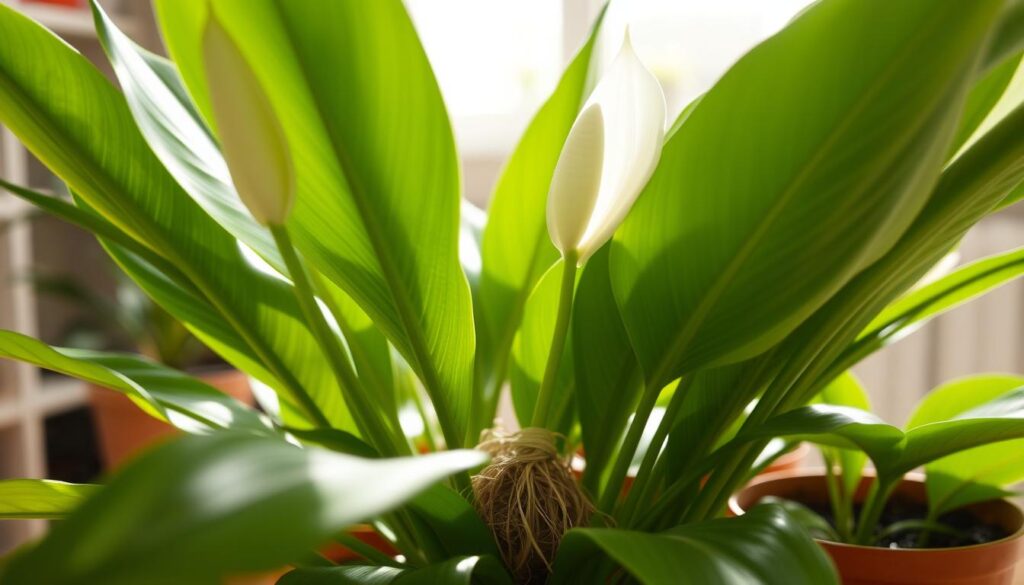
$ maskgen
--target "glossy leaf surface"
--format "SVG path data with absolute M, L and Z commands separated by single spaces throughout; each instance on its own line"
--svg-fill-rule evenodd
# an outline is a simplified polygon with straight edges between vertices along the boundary
M 356 565 L 340 567 L 295 570 L 280 579 L 277 585 L 476 585 L 511 585 L 511 580 L 494 557 L 469 556 L 471 557 L 457 557 L 441 563 L 417 569 L 404 570 L 384 567 L 360 566 Z
M 924 204 L 943 165 L 963 97 L 972 80 L 974 63 L 999 8 L 998 3 L 936 3 L 926 0 L 902 2 L 882 12 L 863 2 L 838 0 L 813 4 L 779 33 L 745 55 L 707 92 L 665 146 L 661 163 L 615 239 L 611 260 L 616 295 L 648 381 L 660 384 L 704 366 L 738 360 L 758 354 L 788 334 L 860 270 L 881 256 L 898 238 Z M 920 47 L 942 45 L 942 51 L 923 51 Z
M 1024 479 L 1024 440 L 1014 440 L 972 449 L 943 458 L 926 465 L 926 483 L 930 505 L 935 515 L 978 501 L 1007 495 L 1006 487 Z M 1024 385 L 1024 378 L 1017 376 L 990 376 L 972 377 L 950 383 L 932 390 L 918 406 L 906 425 L 911 429 L 926 424 L 952 418 Z
M 301 449 L 279 440 L 223 433 L 202 437 L 186 437 L 155 449 L 115 476 L 108 486 L 59 525 L 35 548 L 11 562 L 0 583 L 44 582 L 53 585 L 88 584 L 185 583 L 202 582 L 231 573 L 274 569 L 298 558 L 346 526 L 369 519 L 396 506 L 446 476 L 480 465 L 487 459 L 481 452 L 461 451 L 406 459 L 366 460 L 314 448 Z
M 123 96 L 82 56 L 41 27 L 7 7 L 0 7 L 0 35 L 9 41 L 0 45 L 0 120 L 12 130 L 40 160 L 65 181 L 81 201 L 136 240 L 142 241 L 180 270 L 202 294 L 204 302 L 165 307 L 183 322 L 191 323 L 207 303 L 216 306 L 232 329 L 272 372 L 274 379 L 263 379 L 304 408 L 311 417 L 344 425 L 346 418 L 337 389 L 322 362 L 312 336 L 299 319 L 299 310 L 286 283 L 253 267 L 231 237 L 187 196 L 150 150 L 136 126 Z M 237 337 L 221 339 L 207 335 L 214 349 L 237 346 Z
M 125 394 L 150 415 L 170 423 L 188 433 L 207 433 L 217 429 L 231 429 L 266 435 L 275 433 L 260 414 L 227 395 L 200 381 L 180 372 L 134 355 L 95 352 L 75 349 L 51 347 L 35 339 L 10 331 L 0 331 L 0 357 L 22 361 Z
M 217 12 L 255 71 L 286 131 L 298 178 L 298 196 L 288 225 L 298 246 L 315 268 L 349 294 L 398 348 L 424 382 L 436 405 L 449 446 L 460 445 L 470 412 L 474 338 L 469 290 L 458 260 L 460 190 L 457 159 L 448 118 L 432 72 L 404 7 L 396 0 L 369 3 L 350 1 L 325 3 L 309 0 L 288 2 L 225 0 L 215 2 Z M 206 16 L 206 1 L 173 1 L 156 3 L 166 41 L 199 108 L 209 119 L 208 94 L 201 72 L 200 35 Z
M 822 584 L 837 583 L 837 579 L 823 550 L 802 530 L 797 522 L 777 506 L 760 506 L 739 517 L 681 526 L 665 532 L 654 534 L 612 529 L 579 529 L 571 531 L 562 543 L 551 584 L 602 583 L 609 572 L 600 562 L 606 555 L 640 582 L 650 585 L 761 583 L 765 585 L 780 584 Z

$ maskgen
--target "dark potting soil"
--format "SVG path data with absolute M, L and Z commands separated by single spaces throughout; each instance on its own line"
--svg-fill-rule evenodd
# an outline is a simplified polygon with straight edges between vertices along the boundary
M 939 517 L 940 523 L 956 531 L 957 535 L 935 532 L 931 532 L 925 548 L 944 548 L 977 545 L 999 540 L 1010 535 L 1002 526 L 981 521 L 967 509 L 960 509 Z M 883 513 L 879 523 L 875 530 L 876 535 L 881 534 L 885 528 L 897 522 L 909 520 L 924 520 L 928 511 L 924 504 L 895 496 L 890 501 Z M 886 548 L 897 548 L 901 549 L 918 548 L 921 531 L 914 529 L 887 536 L 875 542 L 875 546 Z M 808 506 L 835 527 L 834 518 L 829 504 L 816 504 Z M 855 518 L 859 516 L 861 506 L 857 505 L 855 509 Z

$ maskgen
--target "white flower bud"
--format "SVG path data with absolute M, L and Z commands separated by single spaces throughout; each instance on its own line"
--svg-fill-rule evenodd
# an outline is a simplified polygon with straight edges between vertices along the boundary
M 580 265 L 610 239 L 627 214 L 657 165 L 664 139 L 666 107 L 660 84 L 635 55 L 627 33 L 621 50 L 583 108 L 567 138 L 553 176 L 547 206 L 549 232 L 553 242 L 563 255 L 570 251 L 577 251 Z
M 205 73 L 212 105 L 214 120 L 225 160 L 240 198 L 258 222 L 264 225 L 280 225 L 285 222 L 294 199 L 295 183 L 293 167 L 284 132 L 262 87 L 239 48 L 211 9 L 202 42 Z

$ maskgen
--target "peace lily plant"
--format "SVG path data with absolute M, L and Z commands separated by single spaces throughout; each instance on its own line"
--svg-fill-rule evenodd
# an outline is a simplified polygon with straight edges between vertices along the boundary
M 9 7 L 0 5 L 0 120 L 69 187 L 70 201 L 3 182 L 3 188 L 94 234 L 121 269 L 208 346 L 253 378 L 265 412 L 249 409 L 182 373 L 134 356 L 55 348 L 14 332 L 0 332 L 0 354 L 122 391 L 148 413 L 192 435 L 157 447 L 98 486 L 24 480 L 0 482 L 0 516 L 60 519 L 43 539 L 16 551 L 0 569 L 0 584 L 218 583 L 227 575 L 292 567 L 279 583 L 712 583 L 835 583 L 827 557 L 782 505 L 765 505 L 736 518 L 721 518 L 723 507 L 774 437 L 794 435 L 778 418 L 798 426 L 828 413 L 803 407 L 853 364 L 942 311 L 1021 274 L 1020 250 L 911 289 L 978 221 L 1018 200 L 1024 191 L 1024 115 L 1015 78 L 1024 41 L 1022 3 L 1010 0 L 906 0 L 884 7 L 856 0 L 821 0 L 747 54 L 667 126 L 661 90 L 626 44 L 604 73 L 593 58 L 600 20 L 530 124 L 500 175 L 488 212 L 462 211 L 458 159 L 444 102 L 412 24 L 400 0 L 154 0 L 170 61 L 145 51 L 121 34 L 94 3 L 96 26 L 121 90 L 60 39 Z M 1024 437 L 1024 422 L 1015 414 L 972 435 L 975 445 Z M 494 414 L 503 387 L 509 387 L 522 433 L 496 428 Z M 318 553 L 333 539 L 362 557 L 356 564 L 335 565 Z M 368 546 L 351 527 L 368 521 L 398 554 Z M 587 466 L 577 482 L 564 461 L 581 447 Z M 634 460 L 640 461 L 630 490 L 622 489 Z

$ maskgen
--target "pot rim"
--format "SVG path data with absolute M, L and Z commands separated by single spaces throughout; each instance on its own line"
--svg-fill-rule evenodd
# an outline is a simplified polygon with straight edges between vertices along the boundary
M 814 538 L 815 541 L 840 549 L 857 550 L 884 551 L 893 554 L 904 554 L 923 555 L 948 553 L 956 551 L 969 551 L 982 548 L 1003 545 L 1024 537 L 1024 508 L 1012 501 L 1005 498 L 991 501 L 1001 502 L 1015 509 L 1022 521 L 1015 531 L 1003 538 L 985 543 L 955 547 L 910 549 L 906 548 L 891 548 L 844 543 L 824 539 Z M 824 467 L 812 467 L 799 470 L 771 472 L 757 477 L 729 498 L 729 511 L 737 516 L 747 511 L 739 505 L 738 496 L 753 486 L 787 479 L 802 478 L 825 478 Z M 924 484 L 924 474 L 914 472 L 903 475 L 902 483 Z M 874 470 L 865 470 L 863 478 L 875 477 Z

